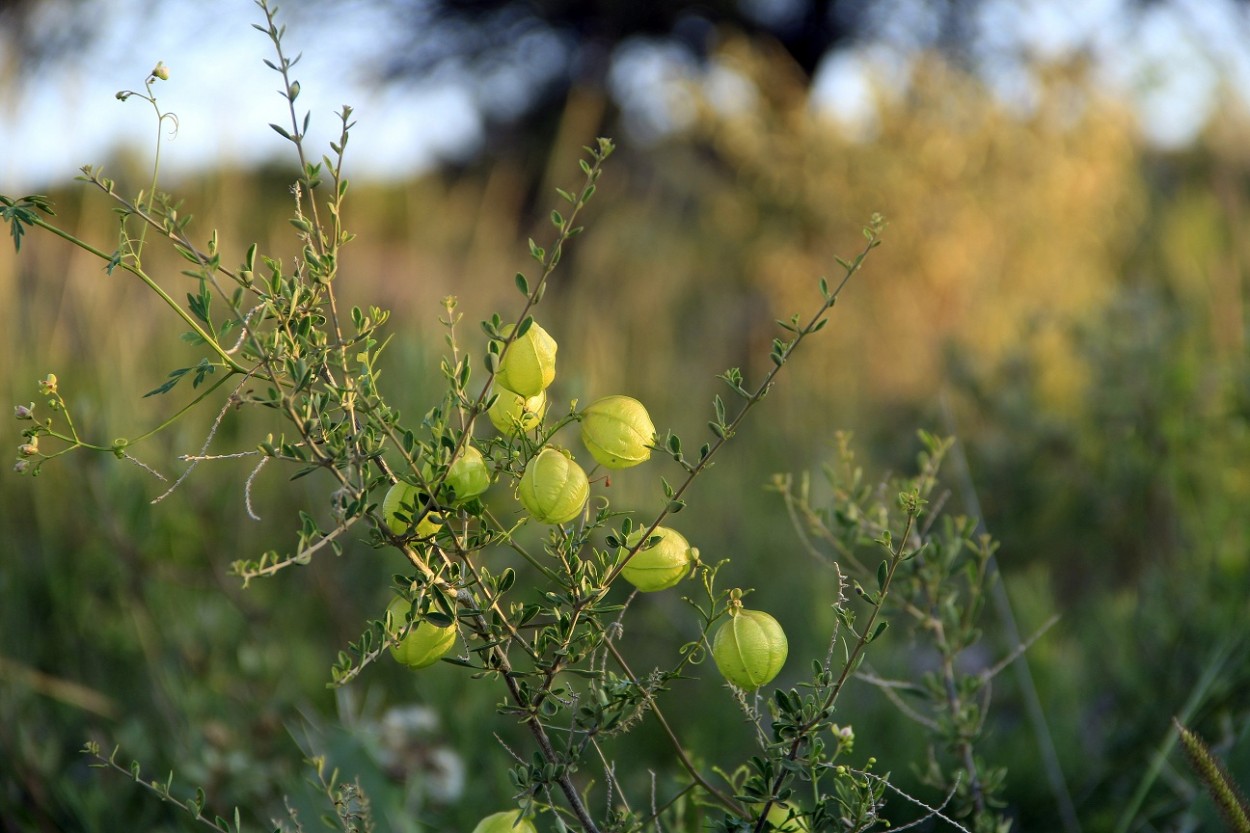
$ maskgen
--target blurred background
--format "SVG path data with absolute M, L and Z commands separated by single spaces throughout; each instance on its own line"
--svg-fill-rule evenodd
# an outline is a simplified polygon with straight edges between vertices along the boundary
M 733 365 L 760 379 L 777 320 L 817 304 L 816 280 L 859 249 L 861 227 L 875 210 L 889 218 L 884 244 L 725 458 L 697 488 L 681 522 L 688 538 L 786 625 L 795 659 L 824 655 L 833 577 L 803 552 L 778 497 L 763 488 L 774 472 L 818 471 L 846 428 L 870 474 L 910 470 L 920 428 L 958 436 L 968 465 L 947 470 L 953 511 L 980 513 L 994 536 L 1014 621 L 986 609 L 986 664 L 1057 613 L 1062 618 L 1026 655 L 1032 678 L 999 677 L 982 756 L 1009 769 L 1007 797 L 1018 830 L 1199 830 L 1216 823 L 1200 787 L 1166 742 L 1173 715 L 1200 732 L 1244 785 L 1250 781 L 1250 368 L 1246 353 L 1250 191 L 1250 4 L 1233 0 L 881 0 L 719 0 L 648 3 L 481 0 L 305 0 L 282 10 L 317 148 L 338 136 L 333 110 L 349 102 L 359 122 L 346 153 L 352 183 L 341 289 L 348 302 L 391 307 L 395 339 L 384 361 L 392 395 L 409 414 L 424 412 L 438 392 L 440 298 L 458 295 L 471 342 L 479 319 L 516 309 L 511 275 L 529 267 L 525 238 L 547 239 L 555 188 L 577 186 L 580 147 L 605 134 L 620 144 L 540 315 L 561 346 L 557 401 L 625 392 L 645 401 L 657 424 L 694 443 L 710 414 L 716 374 Z M 367 789 L 384 830 L 459 830 L 509 802 L 508 756 L 482 728 L 496 698 L 449 665 L 411 675 L 387 662 L 337 693 L 324 687 L 335 655 L 384 609 L 389 576 L 404 565 L 362 544 L 243 590 L 229 563 L 293 545 L 299 508 L 325 509 L 328 486 L 268 470 L 256 481 L 257 524 L 243 512 L 244 465 L 203 466 L 163 503 L 164 484 L 113 457 L 78 455 L 48 465 L 38 480 L 0 473 L 0 830 L 182 830 L 192 825 L 77 752 L 88 738 L 208 792 L 218 813 L 238 805 L 257 827 L 285 816 L 284 797 L 310 826 L 319 810 L 302 758 L 319 753 Z M 113 94 L 138 87 L 159 59 L 172 73 L 155 91 L 180 128 L 162 144 L 163 187 L 182 196 L 199 240 L 218 229 L 230 262 L 250 245 L 287 260 L 299 251 L 288 223 L 293 157 L 266 124 L 287 119 L 252 5 L 133 0 L 3 0 L 0 12 L 0 193 L 49 192 L 65 227 L 110 251 L 118 233 L 106 201 L 70 180 L 82 163 L 100 164 L 131 193 L 147 185 L 158 125 L 149 107 Z M 187 401 L 188 390 L 141 401 L 171 370 L 199 359 L 145 290 L 46 234 L 29 235 L 19 256 L 0 246 L 0 387 L 13 405 L 39 400 L 36 379 L 56 372 L 81 433 L 102 442 L 147 431 Z M 840 705 L 862 752 L 923 798 L 911 762 L 924 760 L 923 734 L 871 687 L 858 685 Z M 708 764 L 745 759 L 751 748 L 731 699 L 708 672 L 669 704 L 691 747 Z M 673 593 L 635 603 L 632 655 L 675 651 L 695 625 Z M 198 452 L 217 409 L 211 406 L 136 452 L 147 464 L 176 477 L 178 454 Z M 630 762 L 639 788 L 668 773 L 663 740 L 644 724 Z M 224 420 L 214 451 L 250 449 L 270 428 L 246 413 Z M 659 496 L 647 467 L 622 474 L 616 500 L 653 511 Z M 914 645 L 875 658 L 883 672 L 907 673 Z M 178 262 L 151 260 L 179 298 Z M 523 750 L 514 726 L 498 718 L 484 725 Z M 797 684 L 806 663 L 791 661 L 778 683 Z

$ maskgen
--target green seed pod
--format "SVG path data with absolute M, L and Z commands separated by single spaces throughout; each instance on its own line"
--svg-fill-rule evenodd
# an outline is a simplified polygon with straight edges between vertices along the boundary
M 651 534 L 662 539 L 651 548 L 638 551 L 622 570 L 621 575 L 641 592 L 653 592 L 673 587 L 689 574 L 690 568 L 697 554 L 697 550 L 692 549 L 684 536 L 672 529 L 660 526 Z M 626 538 L 626 547 L 630 548 L 638 543 L 645 529 L 637 529 Z
M 428 501 L 428 497 L 419 491 L 415 485 L 400 481 L 392 486 L 385 495 L 382 506 L 383 518 L 394 535 L 402 535 L 411 531 L 411 521 L 419 515 Z M 439 513 L 431 512 L 425 515 L 417 525 L 416 530 L 417 536 L 423 538 L 433 535 L 442 525 L 442 518 Z
M 417 620 L 398 644 L 391 647 L 391 654 L 400 663 L 414 669 L 423 668 L 433 664 L 452 649 L 458 632 L 455 624 L 440 627 L 426 620 Z M 396 596 L 387 607 L 390 618 L 390 631 L 393 637 L 403 629 L 411 604 L 402 597 Z
M 501 812 L 486 816 L 475 827 L 473 833 L 538 833 L 535 826 L 529 818 L 518 821 L 520 814 L 519 810 Z
M 547 409 L 547 398 L 544 390 L 528 398 L 496 384 L 497 397 L 495 402 L 488 411 L 488 417 L 499 432 L 506 436 L 520 431 L 529 432 L 540 425 Z
M 548 447 L 544 449 L 528 463 L 518 486 L 518 497 L 530 515 L 540 522 L 550 524 L 561 524 L 569 522 L 580 513 L 589 496 L 589 482 L 586 473 L 566 452 Z
M 471 445 L 465 445 L 460 455 L 449 466 L 446 483 L 453 496 L 453 503 L 460 504 L 468 501 L 484 493 L 490 486 L 490 471 L 480 451 Z
M 607 468 L 620 469 L 636 465 L 649 459 L 656 434 L 655 426 L 641 402 L 628 396 L 616 395 L 599 399 L 584 410 L 581 422 L 581 439 L 596 461 Z
M 712 654 L 717 668 L 728 681 L 745 690 L 752 691 L 771 681 L 780 672 L 788 653 L 788 642 L 780 625 L 770 614 L 760 611 L 740 609 L 718 629 L 713 639 Z
M 504 352 L 495 377 L 498 385 L 526 397 L 532 397 L 545 390 L 555 377 L 556 354 L 558 346 L 554 339 L 536 323 L 532 323 L 523 336 L 516 339 Z M 501 331 L 506 336 L 513 330 L 510 324 Z
M 765 829 L 778 833 L 808 833 L 809 828 L 805 819 L 798 816 L 792 816 L 792 806 L 785 802 L 772 804 L 767 815 L 768 827 Z M 763 805 L 753 805 L 752 810 L 757 814 Z

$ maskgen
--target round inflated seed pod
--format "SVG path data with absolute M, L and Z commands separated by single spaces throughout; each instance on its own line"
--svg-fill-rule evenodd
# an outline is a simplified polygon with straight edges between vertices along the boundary
M 496 385 L 496 399 L 486 414 L 497 430 L 504 435 L 531 431 L 540 425 L 547 409 L 547 398 L 544 390 L 531 397 L 524 397 L 514 391 Z
M 741 609 L 718 629 L 712 641 L 712 655 L 717 668 L 728 681 L 745 690 L 752 691 L 771 681 L 780 672 L 788 653 L 788 643 L 784 632 L 779 623 L 768 613 L 755 610 Z
M 446 480 L 446 484 L 452 493 L 452 501 L 457 504 L 466 502 L 484 493 L 490 486 L 490 471 L 480 451 L 471 445 L 466 445 L 449 467 Z
M 801 817 L 792 815 L 792 806 L 785 802 L 773 803 L 767 815 L 768 827 L 766 828 L 774 833 L 808 833 L 809 828 L 805 819 Z M 759 805 L 752 808 L 758 813 Z
M 557 343 L 538 323 L 532 323 L 528 330 L 509 345 L 501 357 L 495 379 L 500 386 L 526 397 L 532 397 L 543 391 L 551 384 L 555 375 Z M 501 331 L 506 336 L 513 330 L 510 324 Z
M 426 620 L 417 620 L 398 644 L 391 647 L 391 654 L 396 661 L 413 669 L 423 668 L 433 664 L 450 651 L 455 643 L 458 628 L 453 624 L 443 627 L 438 626 Z M 392 635 L 398 634 L 404 627 L 412 603 L 397 595 L 388 606 Z
M 673 587 L 688 575 L 696 554 L 682 534 L 668 527 L 658 526 L 650 537 L 660 536 L 660 541 L 651 548 L 637 551 L 622 570 L 620 575 L 642 592 L 653 592 Z M 631 548 L 639 542 L 645 529 L 637 529 L 626 538 L 626 548 Z
M 612 395 L 598 400 L 584 410 L 581 421 L 581 439 L 596 461 L 607 468 L 620 469 L 636 465 L 649 459 L 656 434 L 654 424 L 642 403 L 628 396 Z
M 403 535 L 411 531 L 411 521 L 419 515 L 427 502 L 425 495 L 414 485 L 401 480 L 390 488 L 383 499 L 382 512 L 386 524 L 395 535 Z M 436 512 L 427 512 L 417 525 L 415 530 L 418 537 L 424 538 L 433 535 L 442 526 L 442 516 Z
M 518 497 L 530 515 L 540 522 L 550 524 L 561 524 L 569 522 L 579 515 L 589 496 L 589 482 L 585 471 L 565 452 L 551 448 L 545 448 L 528 463 L 518 486 Z
M 519 820 L 520 810 L 511 810 L 488 815 L 479 822 L 474 829 L 472 833 L 537 833 L 536 827 L 528 818 Z

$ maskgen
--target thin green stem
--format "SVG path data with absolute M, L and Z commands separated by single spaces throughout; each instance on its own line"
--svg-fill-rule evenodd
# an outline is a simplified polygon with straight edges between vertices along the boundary
M 222 385 L 231 379 L 233 372 L 220 377 L 195 398 L 186 404 L 163 422 L 140 435 L 129 439 L 129 444 L 133 444 L 156 434 L 165 429 L 215 391 Z
M 136 276 L 150 289 L 194 331 L 226 365 L 231 373 L 247 373 L 247 369 L 231 356 L 218 342 L 215 337 L 210 334 L 157 283 L 140 268 L 136 265 L 121 261 L 118 266 Z M 32 220 L 33 224 L 48 231 L 106 262 L 111 262 L 113 258 L 101 250 L 66 231 L 37 217 Z
M 1150 790 L 1166 765 L 1167 757 L 1178 739 L 1176 724 L 1188 725 L 1224 673 L 1225 667 L 1234 654 L 1241 640 L 1241 634 L 1230 634 L 1212 647 L 1203 671 L 1191 690 L 1189 696 L 1161 741 L 1128 803 L 1124 806 L 1114 829 L 1115 833 L 1127 833 L 1132 827 Z
M 643 691 L 649 706 L 673 747 L 682 766 L 695 782 L 727 809 L 736 814 L 741 815 L 744 809 L 729 796 L 720 791 L 717 787 L 706 780 L 694 765 L 680 740 L 668 722 L 651 692 L 644 687 L 610 638 L 604 633 L 604 643 L 616 662 L 633 684 Z
M 165 115 L 161 111 L 151 88 L 152 76 L 144 83 L 149 95 L 144 97 L 152 106 L 157 116 L 156 125 L 156 138 L 154 150 L 152 175 L 148 191 L 148 211 L 151 211 L 155 198 L 158 182 L 163 141 L 163 132 Z M 132 253 L 137 267 L 141 267 L 141 255 L 145 244 L 147 228 L 146 224 L 141 226 L 139 238 L 136 246 L 132 247 Z
M 850 652 L 839 676 L 830 689 L 817 713 L 810 719 L 798 727 L 785 759 L 794 762 L 802 746 L 808 741 L 810 732 L 826 720 L 846 682 L 858 666 L 862 654 L 870 640 L 875 623 L 883 607 L 897 568 L 902 562 L 906 553 L 906 547 L 916 520 L 916 511 L 908 512 L 907 522 L 896 549 L 892 550 L 887 569 L 887 574 L 870 613 L 867 624 L 859 633 L 855 644 Z M 767 816 L 775 802 L 771 797 L 760 810 L 753 833 L 762 833 L 767 825 Z M 774 779 L 770 792 L 775 795 L 785 783 L 786 773 L 784 768 Z
M 844 277 L 835 289 L 829 293 L 824 302 L 817 311 L 797 333 L 755 391 L 751 393 L 739 412 L 710 445 L 708 453 L 689 469 L 686 478 L 675 490 L 668 503 L 625 556 L 606 577 L 604 583 L 610 585 L 668 515 L 697 478 L 711 463 L 715 456 L 735 434 L 747 415 L 768 393 L 775 378 L 800 344 L 819 329 L 826 314 L 835 304 L 840 294 L 851 278 L 860 268 L 868 253 L 878 245 L 879 240 L 874 233 L 855 260 L 846 266 Z

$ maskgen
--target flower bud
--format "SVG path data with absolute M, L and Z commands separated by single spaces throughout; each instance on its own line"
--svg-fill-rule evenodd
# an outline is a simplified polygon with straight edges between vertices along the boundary
M 537 833 L 536 827 L 530 819 L 522 819 L 518 822 L 520 815 L 520 810 L 512 810 L 489 815 L 482 819 L 474 828 L 473 833 Z
M 616 469 L 631 467 L 649 459 L 656 434 L 655 428 L 643 404 L 629 396 L 615 395 L 599 399 L 584 410 L 581 422 L 581 439 L 596 461 L 607 468 Z
M 153 77 L 164 81 L 168 80 L 170 76 L 168 67 L 159 61 L 149 75 Z
M 548 447 L 544 449 L 528 463 L 518 486 L 518 497 L 525 508 L 534 519 L 546 524 L 562 524 L 571 521 L 581 512 L 589 496 L 589 482 L 586 473 L 566 452 Z
M 461 453 L 450 465 L 445 482 L 451 491 L 453 503 L 460 504 L 468 501 L 484 493 L 490 485 L 490 471 L 481 453 L 477 448 L 466 444 Z
M 13 470 L 14 472 L 20 474 L 24 473 L 30 468 L 30 461 L 26 459 L 19 459 L 14 463 Z
M 488 416 L 493 424 L 500 433 L 508 435 L 520 432 L 529 432 L 540 425 L 547 409 L 547 400 L 545 391 L 541 391 L 537 395 L 527 398 L 497 385 L 497 394 L 495 402 L 488 411 Z
M 635 553 L 622 570 L 621 575 L 641 592 L 652 592 L 667 589 L 679 583 L 688 573 L 697 556 L 697 550 L 692 549 L 684 536 L 670 528 L 660 526 L 655 529 L 650 537 L 659 537 L 660 541 L 648 549 L 642 549 Z M 640 541 L 645 529 L 637 529 L 626 538 L 626 548 L 632 548 Z
M 382 506 L 382 514 L 389 529 L 396 535 L 403 535 L 412 531 L 412 523 L 421 514 L 430 499 L 414 485 L 401 481 L 391 487 L 385 495 Z M 436 512 L 427 512 L 416 526 L 416 537 L 424 538 L 432 536 L 442 526 L 442 517 Z
M 556 354 L 558 346 L 554 339 L 536 323 L 532 323 L 528 330 L 509 345 L 501 358 L 495 378 L 499 385 L 526 397 L 532 397 L 545 390 L 553 381 L 555 374 Z M 511 324 L 501 331 L 506 337 L 513 330 Z
M 38 453 L 38 443 L 37 438 L 32 438 L 29 442 L 19 445 L 18 450 L 19 455 L 26 458 L 34 456 Z
M 452 649 L 458 632 L 455 624 L 440 627 L 427 620 L 415 619 L 405 636 L 395 645 L 391 646 L 391 654 L 400 663 L 414 669 L 426 667 L 433 664 Z M 399 634 L 405 626 L 411 603 L 397 595 L 388 606 L 390 617 L 390 632 L 392 636 Z
M 712 655 L 717 668 L 728 681 L 745 690 L 752 691 L 771 681 L 780 671 L 788 655 L 788 643 L 781 625 L 770 615 L 762 611 L 739 609 L 732 613 L 730 619 L 721 626 L 713 638 Z
M 24 405 L 18 405 L 14 406 L 14 414 L 16 419 L 21 420 L 33 420 L 33 415 L 34 403 L 32 403 L 28 406 Z

